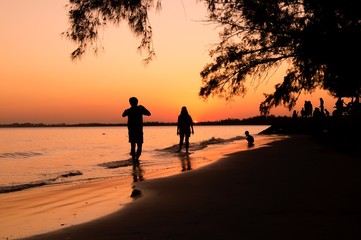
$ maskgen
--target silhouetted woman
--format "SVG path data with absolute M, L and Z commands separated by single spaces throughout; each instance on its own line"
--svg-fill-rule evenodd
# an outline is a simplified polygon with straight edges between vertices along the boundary
M 188 153 L 189 147 L 189 138 L 192 132 L 193 135 L 194 133 L 193 122 L 192 118 L 189 114 L 186 107 L 184 106 L 183 105 L 180 115 L 178 116 L 177 129 L 177 135 L 181 136 L 180 137 L 179 146 L 179 151 L 177 152 L 180 152 L 182 148 L 184 140 L 185 140 L 186 152 L 187 153 Z

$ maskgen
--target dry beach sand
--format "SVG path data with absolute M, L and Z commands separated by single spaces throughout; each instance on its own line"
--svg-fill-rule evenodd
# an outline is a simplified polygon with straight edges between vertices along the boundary
M 27 238 L 28 240 L 41 239 L 55 240 L 60 239 L 119 239 L 130 240 L 149 239 L 153 240 L 174 239 L 308 239 L 361 239 L 361 162 L 359 156 L 344 154 L 317 143 L 308 135 L 293 135 L 288 138 L 280 138 L 266 147 L 253 149 L 249 151 L 231 152 L 218 161 L 204 167 L 173 176 L 148 180 L 135 183 L 134 187 L 142 192 L 136 200 L 129 203 L 114 213 L 87 223 L 66 227 L 60 230 Z M 82 194 L 89 193 L 82 198 L 92 201 L 91 189 L 103 191 L 101 202 L 116 197 L 116 192 L 108 190 L 115 187 L 108 181 L 88 186 L 87 189 L 70 196 L 71 191 L 63 187 L 58 189 L 70 199 L 76 200 Z M 53 214 L 51 209 L 42 209 L 49 214 Z M 38 193 L 40 201 L 45 194 Z

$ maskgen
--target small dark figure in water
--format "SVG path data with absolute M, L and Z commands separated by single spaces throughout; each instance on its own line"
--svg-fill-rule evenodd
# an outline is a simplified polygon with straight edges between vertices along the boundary
M 254 137 L 253 136 L 249 134 L 249 131 L 245 131 L 246 139 L 248 143 L 248 146 L 250 146 L 254 145 Z
M 189 149 L 189 138 L 192 132 L 193 135 L 194 133 L 193 122 L 192 118 L 189 114 L 186 107 L 184 106 L 183 105 L 180 115 L 178 116 L 177 129 L 177 135 L 180 135 L 179 148 L 178 152 L 180 152 L 182 148 L 183 144 L 184 140 L 185 141 L 186 153 L 188 153 Z
M 131 157 L 132 155 L 133 165 L 139 165 L 139 158 L 142 152 L 143 136 L 143 115 L 150 116 L 151 114 L 144 106 L 140 105 L 138 107 L 138 99 L 135 97 L 131 97 L 129 100 L 131 107 L 125 110 L 122 115 L 124 117 L 128 116 L 128 124 L 127 122 L 128 129 L 128 133 L 129 141 L 131 145 L 131 149 L 130 153 Z

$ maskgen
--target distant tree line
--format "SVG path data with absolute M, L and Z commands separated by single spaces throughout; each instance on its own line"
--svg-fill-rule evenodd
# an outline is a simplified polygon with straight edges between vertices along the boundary
M 274 118 L 278 118 L 280 117 L 270 116 L 259 116 L 243 119 L 230 118 L 216 121 L 203 121 L 194 124 L 196 125 L 270 125 L 274 122 Z M 10 124 L 0 124 L 0 127 L 4 128 L 15 127 L 20 127 L 18 128 L 25 127 L 99 127 L 126 126 L 126 123 L 81 123 L 75 124 L 59 123 L 55 124 L 33 123 L 14 123 Z M 157 121 L 153 122 L 144 122 L 144 126 L 176 126 L 177 122 L 162 122 Z

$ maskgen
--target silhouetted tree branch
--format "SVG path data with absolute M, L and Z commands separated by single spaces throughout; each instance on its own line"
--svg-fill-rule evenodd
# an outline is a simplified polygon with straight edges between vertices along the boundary
M 122 22 L 126 22 L 135 36 L 141 38 L 140 44 L 138 48 L 139 52 L 146 51 L 147 57 L 143 60 L 147 63 L 152 60 L 155 55 L 154 49 L 152 43 L 152 29 L 148 17 L 149 10 L 153 8 L 155 3 L 155 9 L 161 9 L 161 0 L 69 0 L 68 9 L 69 26 L 68 30 L 62 33 L 67 39 L 77 44 L 77 48 L 72 52 L 71 57 L 73 60 L 81 58 L 89 48 L 96 54 L 101 46 L 99 46 L 100 42 L 98 38 L 99 32 L 108 23 L 117 25 Z
M 260 112 L 267 115 L 271 108 L 281 105 L 287 106 L 290 110 L 294 107 L 301 92 L 311 92 L 318 88 L 327 90 L 333 95 L 339 97 L 351 96 L 359 98 L 361 86 L 361 79 L 358 75 L 358 62 L 353 59 L 361 54 L 361 15 L 359 9 L 361 2 L 357 0 L 339 1 L 333 2 L 325 1 L 271 0 L 267 1 L 255 0 L 204 0 L 207 4 L 209 13 L 207 21 L 218 24 L 223 30 L 220 34 L 221 42 L 209 52 L 214 61 L 205 66 L 201 73 L 203 85 L 198 94 L 206 99 L 211 95 L 215 95 L 229 99 L 236 95 L 244 96 L 247 90 L 245 86 L 247 81 L 263 81 L 268 72 L 274 70 L 282 64 L 288 64 L 288 70 L 282 82 L 276 85 L 274 94 L 265 94 L 265 99 L 260 105 Z
M 336 97 L 355 97 L 358 103 L 361 90 L 361 79 L 359 75 L 359 63 L 358 59 L 361 54 L 361 21 L 360 0 L 331 1 L 325 0 L 266 0 L 194 0 L 206 4 L 209 13 L 204 21 L 216 24 L 221 28 L 220 41 L 214 49 L 210 49 L 211 63 L 206 64 L 200 74 L 203 83 L 198 94 L 205 98 L 214 95 L 228 99 L 238 95 L 242 96 L 246 95 L 248 81 L 260 83 L 265 80 L 270 71 L 274 71 L 283 64 L 287 64 L 288 69 L 282 81 L 275 85 L 275 91 L 271 94 L 265 94 L 265 99 L 260 105 L 260 113 L 267 115 L 272 107 L 283 105 L 292 110 L 302 92 L 312 92 L 319 88 L 327 90 Z M 121 22 L 126 22 L 135 36 L 141 38 L 138 50 L 147 52 L 146 63 L 152 60 L 155 54 L 152 44 L 152 30 L 148 17 L 149 9 L 161 9 L 161 0 L 69 0 L 69 28 L 63 35 L 78 46 L 72 54 L 72 59 L 79 59 L 90 48 L 96 53 L 99 48 L 98 31 L 108 23 L 117 24 Z

